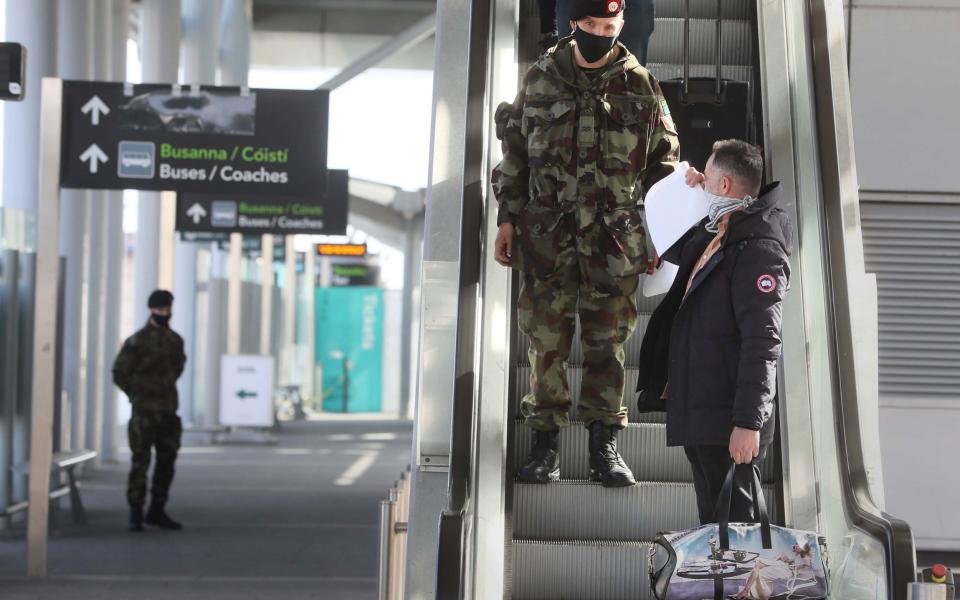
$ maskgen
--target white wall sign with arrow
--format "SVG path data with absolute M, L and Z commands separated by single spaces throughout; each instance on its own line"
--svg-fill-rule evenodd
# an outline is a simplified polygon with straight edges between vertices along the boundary
M 273 403 L 274 365 L 272 356 L 246 355 L 223 355 L 221 359 L 220 419 L 220 425 L 232 427 L 269 427 L 273 425 Z

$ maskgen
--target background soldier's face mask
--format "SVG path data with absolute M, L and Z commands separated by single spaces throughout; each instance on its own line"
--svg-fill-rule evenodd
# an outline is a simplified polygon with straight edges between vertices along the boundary
M 599 36 L 585 31 L 577 25 L 573 33 L 574 39 L 581 54 L 586 61 L 590 63 L 595 63 L 602 59 L 606 54 L 612 50 L 617 39 L 617 36 L 610 37 L 604 36 Z
M 167 326 L 171 317 L 170 314 L 163 315 L 155 313 L 152 313 L 152 318 L 155 323 L 160 326 Z

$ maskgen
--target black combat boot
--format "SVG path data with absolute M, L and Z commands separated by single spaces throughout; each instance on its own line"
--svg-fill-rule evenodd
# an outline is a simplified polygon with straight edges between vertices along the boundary
M 146 524 L 159 527 L 160 529 L 178 531 L 183 529 L 182 524 L 173 520 L 164 510 L 164 505 L 159 503 L 153 502 L 151 505 L 144 520 Z
M 130 514 L 129 529 L 133 532 L 143 532 L 143 511 L 142 507 L 130 507 Z
M 617 427 L 595 421 L 589 425 L 589 449 L 590 477 L 592 481 L 600 481 L 604 487 L 612 488 L 633 486 L 637 483 L 633 474 L 617 451 L 616 438 Z
M 546 483 L 558 481 L 560 477 L 559 438 L 559 430 L 545 431 L 534 430 L 534 444 L 533 445 L 528 463 L 518 470 L 518 478 L 522 481 L 530 483 Z

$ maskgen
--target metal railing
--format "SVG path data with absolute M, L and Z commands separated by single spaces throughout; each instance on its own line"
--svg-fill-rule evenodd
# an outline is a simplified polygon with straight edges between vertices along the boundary
M 863 253 L 859 219 L 849 94 L 849 78 L 846 69 L 846 50 L 842 34 L 843 29 L 842 12 L 826 0 L 810 2 L 810 22 L 821 179 L 826 228 L 827 251 L 831 266 L 827 281 L 833 309 L 830 315 L 836 339 L 832 358 L 836 375 L 833 385 L 837 404 L 840 471 L 844 485 L 843 503 L 853 524 L 868 532 L 882 543 L 886 551 L 888 598 L 901 598 L 916 577 L 916 555 L 911 529 L 907 523 L 882 511 L 872 498 L 866 471 L 861 426 L 858 377 L 862 376 L 855 359 L 859 331 L 853 314 L 863 310 L 863 289 L 857 287 L 857 276 L 864 272 Z
M 401 600 L 404 594 L 405 572 L 407 549 L 407 538 L 410 504 L 410 467 L 389 491 L 388 499 L 380 502 L 380 530 L 378 600 Z

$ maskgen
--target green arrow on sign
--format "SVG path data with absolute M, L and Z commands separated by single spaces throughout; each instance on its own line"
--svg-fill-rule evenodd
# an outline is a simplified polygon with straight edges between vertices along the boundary
M 255 398 L 258 394 L 255 392 L 241 389 L 237 392 L 236 396 L 242 400 L 249 398 Z

